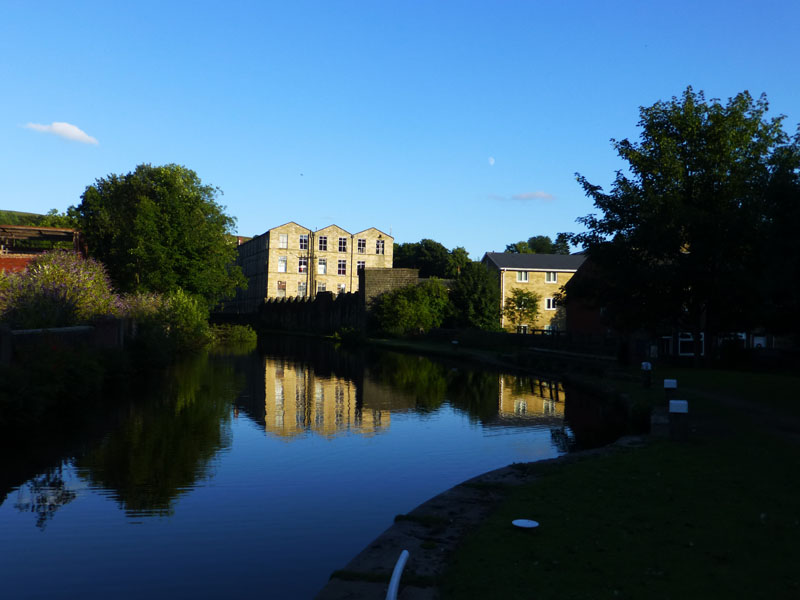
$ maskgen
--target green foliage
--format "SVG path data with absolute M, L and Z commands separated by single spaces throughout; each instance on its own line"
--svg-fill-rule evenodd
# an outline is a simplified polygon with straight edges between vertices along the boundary
M 221 345 L 244 344 L 253 344 L 257 342 L 257 333 L 252 327 L 245 325 L 223 324 L 225 325 L 215 325 L 211 326 L 211 335 L 215 344 Z
M 525 324 L 532 325 L 535 321 L 539 313 L 539 308 L 540 296 L 534 292 L 517 288 L 512 290 L 510 297 L 506 298 L 503 310 L 504 315 L 508 318 L 515 327 Z
M 122 292 L 171 292 L 181 287 L 190 294 L 202 296 L 211 305 L 234 294 L 236 288 L 245 285 L 246 281 L 239 268 L 235 266 L 236 250 L 230 239 L 235 222 L 216 201 L 219 189 L 203 184 L 195 172 L 178 165 L 154 166 L 143 164 L 127 175 L 110 175 L 87 187 L 78 206 L 70 208 L 70 214 L 75 216 L 86 239 L 90 253 L 105 263 L 115 284 Z
M 521 241 L 507 245 L 505 251 L 511 253 L 550 254 L 559 254 L 568 255 L 570 251 L 568 234 L 564 233 L 559 233 L 554 243 L 549 236 L 540 235 L 534 236 L 525 241 Z
M 59 213 L 56 209 L 51 209 L 44 215 L 37 219 L 35 225 L 44 227 L 48 227 L 72 229 L 79 229 L 79 224 L 73 211 L 63 213 Z
M 419 242 L 411 243 L 395 244 L 393 252 L 393 264 L 395 268 L 418 268 L 420 278 L 448 278 L 455 277 L 470 260 L 467 251 L 462 247 L 457 247 L 450 251 L 440 243 L 430 239 L 423 239 Z
M 481 262 L 468 262 L 461 270 L 453 284 L 450 294 L 450 298 L 453 309 L 453 318 L 457 327 L 467 327 L 493 331 L 500 329 L 500 290 L 497 275 L 491 272 Z
M 42 215 L 31 213 L 15 211 L 0 210 L 0 224 L 5 225 L 26 226 L 39 224 L 38 222 Z
M 102 264 L 91 259 L 85 259 L 75 252 L 54 251 L 39 255 L 30 262 L 25 271 L 18 273 L 0 274 L 0 319 L 15 328 L 37 328 L 60 327 L 87 323 L 99 317 L 116 315 L 119 310 L 118 300 L 111 287 L 110 281 Z
M 763 300 L 753 286 L 760 276 L 759 247 L 765 243 L 764 229 L 767 192 L 775 173 L 773 158 L 788 138 L 781 127 L 782 117 L 766 119 L 768 105 L 764 95 L 755 101 L 746 91 L 722 104 L 717 100 L 706 101 L 702 92 L 696 94 L 690 86 L 681 97 L 640 109 L 640 142 L 612 141 L 617 153 L 628 165 L 627 171 L 619 171 L 609 194 L 579 175 L 578 180 L 601 214 L 580 218 L 588 232 L 573 236 L 571 240 L 584 246 L 596 273 L 584 286 L 567 287 L 568 295 L 581 296 L 607 309 L 607 314 L 618 329 L 627 330 L 668 324 L 699 333 L 704 328 L 709 340 L 716 331 L 742 329 L 754 325 Z
M 367 338 L 363 330 L 350 327 L 344 327 L 334 333 L 332 337 L 334 341 L 350 347 L 360 347 L 366 342 Z
M 455 278 L 459 276 L 463 269 L 464 269 L 473 261 L 471 261 L 468 253 L 464 247 L 456 247 L 451 250 L 448 263 L 447 276 L 451 278 Z
M 418 284 L 404 287 L 381 295 L 374 300 L 372 309 L 380 330 L 392 335 L 405 335 L 411 333 L 416 333 L 440 326 L 446 316 L 449 305 L 447 290 L 439 280 L 431 279 Z

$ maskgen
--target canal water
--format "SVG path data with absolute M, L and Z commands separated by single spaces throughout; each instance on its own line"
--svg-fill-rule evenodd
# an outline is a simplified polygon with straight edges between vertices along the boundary
M 568 452 L 577 440 L 564 415 L 571 398 L 560 382 L 481 370 L 413 355 L 384 352 L 352 353 L 324 343 L 283 339 L 259 349 L 197 357 L 178 366 L 162 384 L 137 391 L 131 400 L 109 399 L 108 414 L 87 416 L 82 426 L 69 425 L 69 431 L 41 432 L 41 439 L 0 462 L 7 471 L 0 492 L 0 596 L 11 598 L 311 598 L 332 574 L 392 523 L 393 518 L 465 479 L 511 463 L 546 459 Z

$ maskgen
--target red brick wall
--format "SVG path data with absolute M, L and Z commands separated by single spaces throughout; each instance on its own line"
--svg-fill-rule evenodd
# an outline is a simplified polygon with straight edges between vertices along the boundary
M 25 270 L 27 264 L 36 256 L 33 254 L 25 254 L 21 255 L 0 255 L 0 271 L 17 272 Z

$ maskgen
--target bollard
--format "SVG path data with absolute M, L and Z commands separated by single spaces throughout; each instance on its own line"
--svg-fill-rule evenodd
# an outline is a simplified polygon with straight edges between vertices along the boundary
M 642 381 L 643 387 L 647 388 L 651 388 L 652 376 L 652 364 L 648 361 L 643 361 L 641 364 Z
M 673 399 L 677 391 L 677 379 L 664 379 L 663 384 L 665 395 L 666 401 L 668 402 Z
M 670 438 L 676 441 L 686 441 L 689 436 L 688 401 L 684 400 L 669 400 L 669 416 Z

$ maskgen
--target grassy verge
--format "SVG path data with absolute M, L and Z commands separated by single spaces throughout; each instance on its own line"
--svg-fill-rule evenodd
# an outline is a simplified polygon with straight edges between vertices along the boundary
M 655 442 L 644 448 L 623 450 L 573 463 L 544 466 L 537 482 L 512 490 L 504 503 L 457 551 L 440 587 L 444 598 L 759 598 L 800 598 L 800 578 L 795 567 L 800 559 L 800 478 L 800 445 L 778 434 L 765 422 L 754 422 L 741 402 L 725 402 L 731 400 L 760 402 L 773 411 L 797 415 L 794 401 L 800 391 L 800 379 L 740 373 L 673 371 L 662 376 L 677 376 L 684 395 L 690 399 L 691 420 L 699 426 L 689 443 Z M 514 529 L 510 524 L 514 518 L 533 518 L 542 524 L 534 533 Z M 658 402 L 663 391 L 655 388 L 647 392 L 635 390 Z

